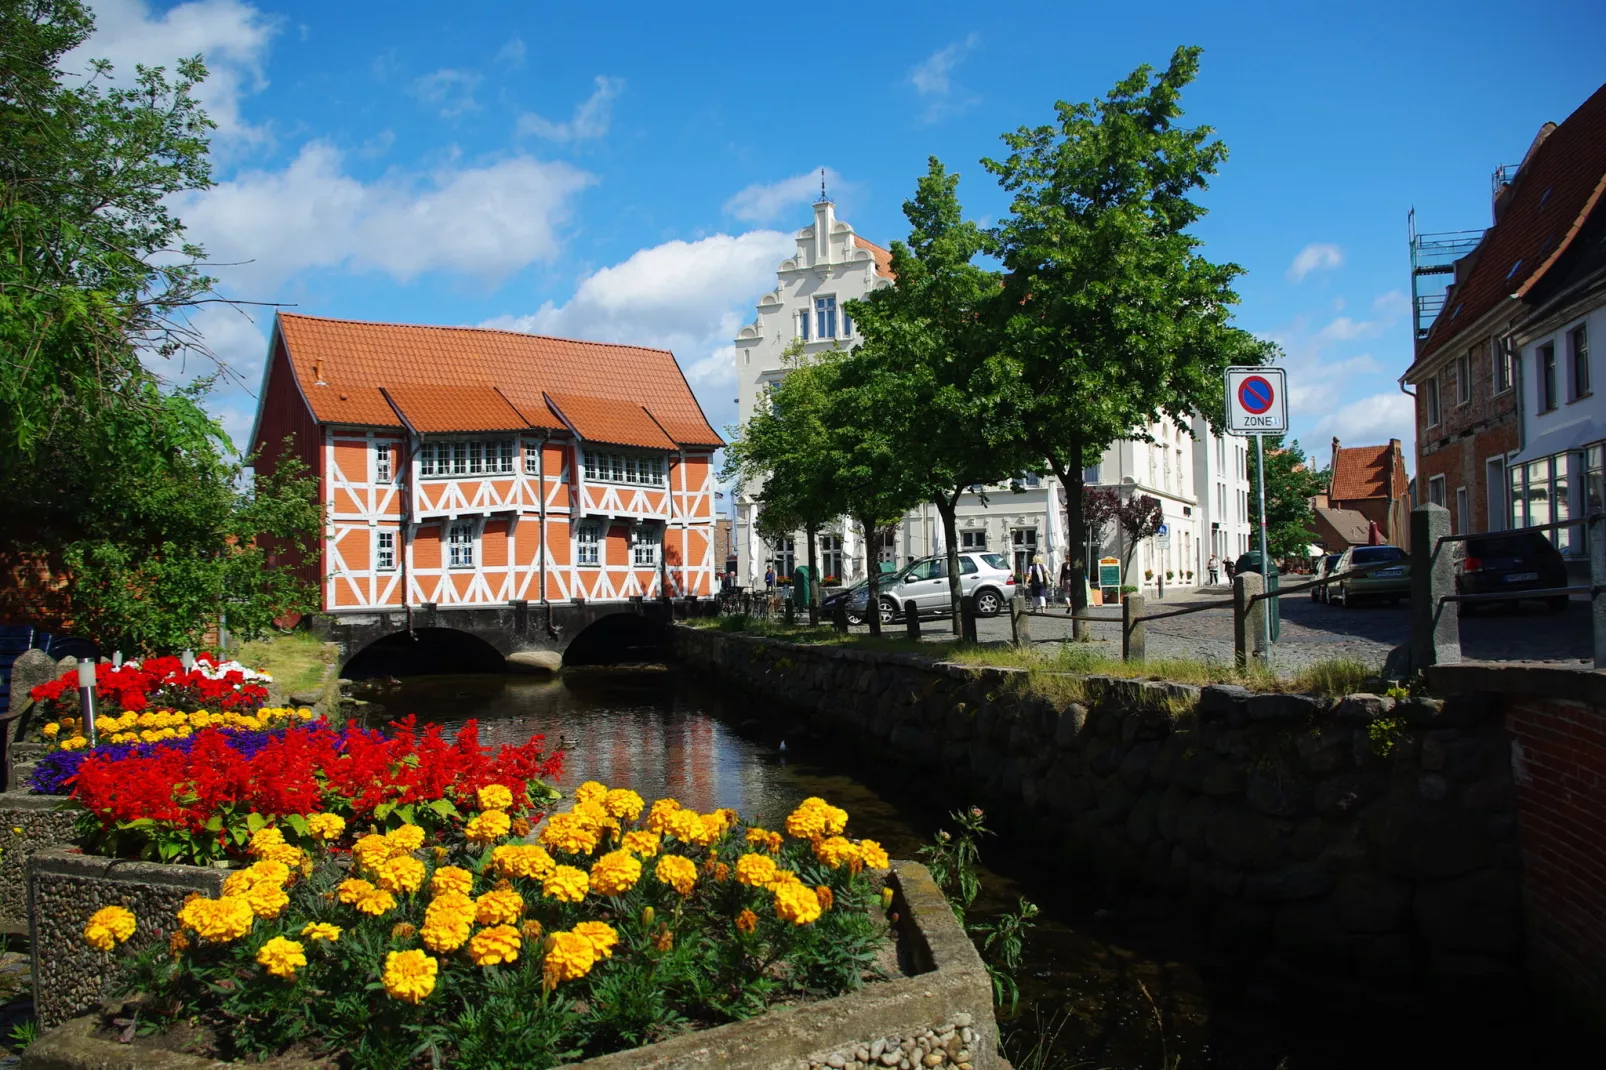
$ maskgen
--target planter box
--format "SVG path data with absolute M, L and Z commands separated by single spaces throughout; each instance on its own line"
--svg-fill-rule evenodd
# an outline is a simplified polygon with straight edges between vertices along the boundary
M 755 1018 L 678 1036 L 646 1047 L 599 1056 L 571 1066 L 568 1070 L 785 1070 L 817 1070 L 829 1066 L 885 1065 L 879 1057 L 908 1043 L 914 1044 L 910 1066 L 963 1066 L 978 1070 L 997 1070 L 1005 1065 L 997 1055 L 990 982 L 982 962 L 925 868 L 913 862 L 893 862 L 894 909 L 900 914 L 899 960 L 906 975 L 828 1000 L 776 1009 Z M 22 1055 L 22 1070 L 212 1070 L 227 1065 L 199 1057 L 133 1048 L 93 1037 L 94 1017 L 82 1017 L 50 1031 Z M 927 1053 L 939 1056 L 928 1064 Z
M 66 798 L 61 796 L 35 795 L 19 791 L 0 793 L 0 933 L 24 933 L 28 931 L 27 878 L 27 862 L 37 851 L 68 846 L 74 842 L 76 812 L 60 809 Z
M 52 1027 L 98 1004 L 114 971 L 115 957 L 85 945 L 81 931 L 90 914 L 104 906 L 121 905 L 133 910 L 139 925 L 131 942 L 137 946 L 156 940 L 166 941 L 176 927 L 176 912 L 192 892 L 214 897 L 220 894 L 226 870 L 116 860 L 55 848 L 36 851 L 27 863 L 28 914 L 33 963 L 35 1014 L 42 1027 Z

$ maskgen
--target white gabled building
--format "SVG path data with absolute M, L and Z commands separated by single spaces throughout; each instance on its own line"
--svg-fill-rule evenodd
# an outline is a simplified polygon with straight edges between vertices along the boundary
M 1126 439 L 1108 449 L 1100 465 L 1085 472 L 1090 484 L 1118 487 L 1125 493 L 1147 493 L 1161 501 L 1172 537 L 1163 551 L 1151 540 L 1134 559 L 1129 581 L 1142 585 L 1145 572 L 1174 572 L 1173 584 L 1183 584 L 1190 569 L 1201 584 L 1212 549 L 1224 560 L 1248 549 L 1247 474 L 1243 440 L 1214 436 L 1206 420 L 1196 418 L 1191 429 L 1198 439 L 1168 421 L 1148 429 L 1154 443 Z M 777 287 L 759 300 L 756 320 L 741 329 L 735 341 L 739 421 L 745 424 L 766 390 L 785 375 L 783 353 L 800 338 L 806 355 L 835 347 L 850 348 L 859 340 L 842 306 L 893 283 L 889 251 L 855 234 L 851 225 L 835 218 L 833 202 L 823 199 L 814 204 L 814 223 L 796 233 L 797 253 L 779 265 Z M 1013 481 L 968 492 L 957 503 L 956 528 L 962 548 L 999 552 L 1021 573 L 1039 553 L 1053 575 L 1066 558 L 1064 495 L 1056 479 L 1025 474 Z M 803 532 L 770 545 L 755 532 L 757 487 L 743 487 L 736 497 L 737 583 L 758 586 L 771 561 L 783 576 L 808 560 Z M 944 550 L 940 517 L 931 503 L 913 508 L 878 550 L 878 559 L 899 565 Z M 861 541 L 851 522 L 843 518 L 827 526 L 819 538 L 821 576 L 849 582 L 864 575 Z M 1118 536 L 1112 531 L 1096 555 L 1119 554 Z

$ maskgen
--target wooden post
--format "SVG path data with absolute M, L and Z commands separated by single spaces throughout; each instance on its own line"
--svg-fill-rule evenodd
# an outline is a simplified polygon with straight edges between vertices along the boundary
M 1028 648 L 1031 643 L 1031 631 L 1028 596 L 1018 591 L 1010 603 L 1013 644 L 1020 648 Z
M 913 640 L 919 640 L 921 633 L 917 603 L 913 599 L 904 601 L 904 611 L 907 636 Z
M 1146 634 L 1143 621 L 1144 603 L 1143 596 L 1136 594 L 1130 594 L 1122 601 L 1122 652 L 1124 661 L 1145 661 Z
M 1258 572 L 1240 572 L 1234 576 L 1234 633 L 1235 663 L 1239 669 L 1248 667 L 1251 659 L 1264 663 L 1269 653 L 1265 647 L 1263 615 L 1268 611 L 1264 600 L 1250 602 L 1251 598 L 1263 592 L 1264 579 Z
M 973 596 L 967 595 L 962 597 L 961 604 L 961 611 L 962 641 L 973 644 L 978 641 L 976 608 Z

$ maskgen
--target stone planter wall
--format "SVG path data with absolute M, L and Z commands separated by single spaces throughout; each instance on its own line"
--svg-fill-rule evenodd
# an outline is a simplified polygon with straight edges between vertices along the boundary
M 0 793 L 0 932 L 26 933 L 28 929 L 27 864 L 32 855 L 38 851 L 72 844 L 75 832 L 75 813 L 60 809 L 65 801 L 63 797 L 34 795 L 18 792 Z
M 1214 945 L 1275 974 L 1322 982 L 1348 977 L 1375 991 L 1507 982 L 1516 975 L 1522 938 L 1518 848 L 1509 749 L 1497 703 L 1487 696 L 1399 701 L 1365 694 L 1332 699 L 1088 677 L 1078 681 L 1085 701 L 1057 704 L 1024 690 L 1024 672 L 938 664 L 918 656 L 789 644 L 754 637 L 679 626 L 673 638 L 681 662 L 756 693 L 750 716 L 769 719 L 789 737 L 805 731 L 936 780 L 958 805 L 974 801 L 1042 850 L 1041 865 L 1097 881 L 1112 900 L 1150 892 L 1168 896 L 1198 917 Z
M 995 1070 L 1004 1064 L 996 1054 L 997 1036 L 992 1014 L 990 981 L 976 952 L 923 865 L 901 861 L 893 863 L 894 910 L 900 915 L 900 957 L 914 975 L 878 983 L 834 999 L 777 1009 L 751 1019 L 680 1036 L 643 1048 L 600 1056 L 571 1066 L 566 1070 L 702 1070 L 715 1066 L 728 1070 L 815 1070 L 859 1066 L 913 1068 L 954 1067 L 958 1070 Z M 155 1070 L 206 1070 L 224 1065 L 193 1056 L 130 1048 L 93 1037 L 94 1018 L 82 1016 L 48 1033 L 22 1055 L 22 1070 L 115 1070 L 122 1067 Z
M 139 926 L 130 943 L 136 945 L 167 939 L 176 927 L 176 913 L 190 893 L 219 896 L 226 874 L 224 870 L 106 859 L 57 848 L 35 852 L 27 864 L 30 929 L 33 954 L 35 1014 L 42 1026 L 52 1027 L 97 1004 L 114 970 L 114 955 L 93 949 L 83 942 L 82 931 L 89 916 L 99 908 L 111 905 L 125 906 L 135 914 Z

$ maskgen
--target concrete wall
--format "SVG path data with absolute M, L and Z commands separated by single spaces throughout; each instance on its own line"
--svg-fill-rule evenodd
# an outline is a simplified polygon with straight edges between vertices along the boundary
M 1214 945 L 1275 974 L 1321 981 L 1348 977 L 1375 991 L 1499 986 L 1519 979 L 1522 939 L 1516 818 L 1508 747 L 1495 701 L 1479 696 L 1401 701 L 1360 694 L 1337 700 L 1090 677 L 1082 679 L 1087 701 L 1059 705 L 1023 691 L 1024 673 L 935 664 L 915 656 L 812 647 L 682 627 L 673 630 L 678 655 L 688 664 L 759 693 L 754 716 L 778 718 L 790 736 L 803 728 L 872 758 L 903 764 L 947 792 L 955 805 L 975 801 L 1038 847 L 1046 868 L 1099 881 L 1108 896 L 1160 894 L 1198 917 Z

